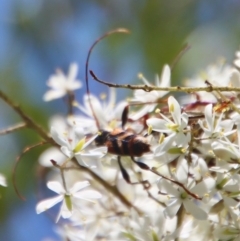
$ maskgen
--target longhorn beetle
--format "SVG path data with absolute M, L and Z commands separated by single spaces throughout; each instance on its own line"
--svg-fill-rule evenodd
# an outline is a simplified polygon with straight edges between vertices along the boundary
M 109 153 L 114 154 L 118 156 L 118 164 L 123 177 L 127 183 L 131 184 L 146 183 L 147 181 L 138 182 L 132 183 L 129 175 L 123 166 L 121 160 L 121 156 L 130 156 L 132 161 L 136 164 L 142 169 L 149 170 L 150 168 L 145 164 L 141 162 L 135 160 L 134 157 L 140 157 L 145 153 L 150 152 L 150 146 L 146 138 L 140 135 L 136 134 L 132 131 L 124 129 L 126 123 L 128 118 L 128 106 L 125 107 L 123 111 L 121 121 L 122 119 L 122 124 L 121 128 L 117 128 L 110 132 L 105 130 L 102 130 L 98 121 L 91 102 L 88 77 L 88 71 L 89 73 L 88 67 L 91 53 L 95 45 L 103 39 L 114 33 L 129 33 L 129 31 L 125 29 L 119 28 L 121 29 L 116 29 L 108 32 L 103 35 L 94 42 L 90 48 L 87 57 L 85 69 L 85 74 L 86 86 L 89 103 L 92 113 L 94 119 L 95 119 L 96 123 L 99 133 L 95 140 L 95 144 L 98 146 L 106 146 Z

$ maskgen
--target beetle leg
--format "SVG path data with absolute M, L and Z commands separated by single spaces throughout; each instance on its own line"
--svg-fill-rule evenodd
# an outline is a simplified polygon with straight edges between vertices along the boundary
M 151 169 L 149 167 L 149 166 L 142 162 L 137 161 L 133 158 L 135 157 L 131 157 L 132 161 L 142 169 L 147 170 Z
M 134 157 L 131 157 L 131 160 L 142 169 L 146 170 L 150 170 L 149 166 L 144 163 L 140 162 L 135 160 Z M 151 185 L 148 180 L 143 180 L 139 183 L 142 183 L 145 189 L 149 189 Z
M 118 156 L 118 162 L 120 169 L 121 172 L 123 177 L 126 182 L 132 185 L 141 184 L 143 184 L 144 188 L 147 189 L 150 187 L 150 183 L 146 180 L 145 180 L 138 182 L 132 182 L 128 173 L 124 167 L 123 166 L 121 162 L 121 158 L 122 157 Z M 135 164 L 136 163 L 138 166 L 139 164 L 139 162 L 137 162 L 132 158 L 134 157 L 131 157 Z M 145 164 L 144 164 L 144 165 L 148 166 Z

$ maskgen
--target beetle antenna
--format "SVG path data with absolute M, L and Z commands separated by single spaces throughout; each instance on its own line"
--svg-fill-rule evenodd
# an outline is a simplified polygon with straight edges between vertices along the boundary
M 129 30 L 128 30 L 124 28 L 117 28 L 119 29 L 115 29 L 106 33 L 100 37 L 93 43 L 88 52 L 86 63 L 85 70 L 85 76 L 86 84 L 87 94 L 89 102 L 90 107 L 94 118 L 96 122 L 97 128 L 100 129 L 100 125 L 98 120 L 97 119 L 94 111 L 93 106 L 90 99 L 90 92 L 89 88 L 88 73 L 89 72 L 88 70 L 89 62 L 91 54 L 92 51 L 96 44 L 102 40 L 103 39 L 115 33 L 129 33 Z
M 172 71 L 175 66 L 179 61 L 182 57 L 191 47 L 189 44 L 185 44 L 177 55 L 172 62 L 170 68 L 171 66 L 171 69 Z

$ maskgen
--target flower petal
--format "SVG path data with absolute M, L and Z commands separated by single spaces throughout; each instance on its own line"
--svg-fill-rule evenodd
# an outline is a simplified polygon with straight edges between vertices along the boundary
M 64 194 L 66 192 L 61 183 L 57 181 L 50 181 L 47 183 L 47 187 L 51 190 L 59 194 Z
M 74 157 L 73 156 L 73 151 L 71 151 L 68 147 L 64 146 L 63 146 L 60 148 L 63 154 L 70 158 Z
M 172 195 L 177 198 L 179 197 L 179 191 L 175 189 L 171 183 L 168 183 L 170 182 L 163 179 L 161 179 L 158 184 L 159 189 L 161 190 L 163 188 L 166 192 L 168 195 Z
M 58 90 L 50 89 L 52 90 L 48 90 L 43 96 L 43 100 L 47 102 L 47 101 L 51 101 L 55 99 L 57 99 L 63 97 L 66 93 L 67 92 L 61 89 L 56 89 Z
M 65 146 L 69 144 L 68 143 L 66 140 L 66 138 L 63 138 L 63 136 L 59 134 L 59 133 L 55 127 L 53 126 L 52 126 L 50 131 L 51 135 L 55 142 L 61 146 Z
M 84 190 L 86 191 L 78 192 L 72 195 L 76 198 L 80 199 L 84 199 L 83 200 L 94 202 L 90 199 L 98 199 L 102 197 L 101 193 L 97 192 L 99 191 L 91 190 Z
M 95 135 L 84 143 L 82 147 L 82 151 L 84 149 L 95 140 L 98 135 L 97 133 L 96 135 Z
M 161 81 L 158 86 L 162 87 L 166 87 L 170 86 L 171 70 L 169 66 L 170 65 L 164 65 L 161 75 Z M 167 93 L 169 91 L 162 91 L 162 95 L 163 94 L 162 96 Z
M 186 211 L 193 215 L 196 219 L 201 220 L 206 220 L 208 216 L 207 213 L 200 208 L 195 204 L 194 204 L 192 200 L 186 199 L 183 202 L 184 208 L 185 206 Z
M 39 202 L 36 207 L 36 213 L 39 214 L 47 210 L 56 204 L 62 201 L 63 199 L 63 197 L 64 196 L 60 195 L 53 198 L 50 198 Z
M 209 128 L 212 132 L 213 131 L 213 127 L 214 119 L 215 119 L 213 114 L 212 111 L 212 104 L 207 105 L 205 108 L 205 112 L 204 110 L 205 118 L 208 126 L 208 130 Z
M 70 188 L 70 193 L 73 194 L 86 187 L 90 185 L 91 184 L 87 181 L 83 181 L 81 182 L 77 182 L 72 186 L 74 187 Z
M 173 218 L 175 216 L 179 209 L 182 203 L 179 199 L 174 199 L 171 203 L 167 205 L 166 209 L 164 211 L 164 215 L 169 218 Z
M 66 204 L 64 200 L 64 202 L 62 204 L 60 211 L 61 215 L 64 219 L 68 218 L 72 216 L 72 211 L 71 211 L 68 209 Z
M 180 127 L 181 125 L 181 108 L 179 104 L 176 99 L 172 96 L 171 95 L 168 99 L 168 101 L 169 111 L 170 111 L 176 125 L 177 123 Z
M 177 164 L 176 175 L 178 181 L 184 184 L 185 183 L 187 183 L 189 167 L 186 159 L 185 158 L 181 158 L 178 162 Z
M 172 131 L 168 129 L 167 126 L 167 122 L 165 120 L 157 118 L 151 118 L 146 121 L 146 122 L 148 126 L 151 126 L 153 130 L 159 132 L 169 133 Z
M 39 156 L 38 160 L 41 165 L 45 167 L 52 167 L 52 162 L 50 161 L 54 155 L 54 160 L 60 165 L 66 160 L 66 156 L 58 149 L 60 148 L 55 147 L 51 147 L 42 152 L 43 153 Z
M 72 211 L 68 210 L 68 209 L 65 202 L 63 202 L 60 209 L 58 214 L 56 218 L 56 222 L 55 220 L 56 224 L 59 220 L 61 216 L 65 219 L 68 218 L 70 218 L 72 215 Z
M 71 82 L 75 80 L 77 76 L 78 71 L 78 67 L 77 63 L 71 63 L 69 67 L 68 78 L 69 82 Z

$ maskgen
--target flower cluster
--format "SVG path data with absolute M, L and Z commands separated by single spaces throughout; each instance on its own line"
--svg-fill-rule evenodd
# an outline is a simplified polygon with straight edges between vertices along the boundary
M 53 139 L 59 146 L 58 152 L 62 152 L 63 158 L 57 159 L 59 155 L 52 151 L 46 150 L 40 160 L 56 160 L 51 169 L 59 169 L 62 175 L 55 171 L 47 184 L 48 188 L 58 193 L 59 196 L 42 201 L 36 206 L 37 213 L 43 212 L 61 201 L 62 205 L 57 220 L 61 217 L 67 218 L 71 221 L 58 228 L 60 235 L 71 240 L 97 240 L 101 238 L 107 240 L 173 240 L 177 238 L 190 240 L 193 235 L 197 241 L 205 237 L 224 240 L 237 240 L 240 236 L 239 220 L 240 182 L 240 112 L 238 108 L 240 104 L 237 92 L 222 92 L 218 91 L 204 92 L 195 92 L 178 100 L 172 96 L 164 97 L 169 92 L 155 90 L 151 92 L 140 90 L 135 90 L 129 104 L 130 111 L 122 128 L 121 121 L 125 118 L 120 116 L 128 104 L 125 100 L 117 104 L 115 98 L 115 89 L 111 88 L 109 102 L 102 100 L 91 94 L 84 97 L 84 105 L 73 103 L 82 113 L 67 117 L 60 129 L 51 122 L 51 135 Z M 224 66 L 219 62 L 215 65 L 209 66 L 205 74 L 201 73 L 197 78 L 190 81 L 197 86 L 219 86 L 240 87 L 240 75 L 236 59 L 233 66 Z M 167 64 L 163 69 L 162 78 L 156 77 L 156 86 L 162 87 L 170 86 L 170 68 Z M 136 140 L 147 142 L 150 147 L 148 152 L 143 151 L 138 155 Z M 95 174 L 110 185 L 114 190 L 107 188 L 98 180 L 94 180 Z M 65 84 L 60 92 L 66 92 L 66 86 L 71 86 L 72 78 L 66 77 Z M 90 182 L 95 190 L 83 190 Z M 94 141 L 102 137 L 104 130 L 107 134 L 101 142 Z M 167 100 L 167 106 L 158 102 L 160 98 Z M 152 85 L 141 75 L 142 79 L 147 86 Z M 82 168 L 86 168 L 94 174 L 89 176 L 89 172 L 83 172 Z M 139 103 L 141 104 L 139 108 L 134 107 Z M 86 202 L 78 202 L 79 198 Z M 214 230 L 213 234 L 208 230 Z
M 71 101 L 69 110 L 76 109 L 76 114 L 71 111 L 67 117 L 57 116 L 51 118 L 49 130 L 53 146 L 44 151 L 39 158 L 39 164 L 48 170 L 48 175 L 43 177 L 47 187 L 59 195 L 39 201 L 36 207 L 37 214 L 47 211 L 57 203 L 61 203 L 60 211 L 56 217 L 57 223 L 60 218 L 67 219 L 67 222 L 59 222 L 56 230 L 63 240 L 77 241 L 106 240 L 114 241 L 133 240 L 137 241 L 184 240 L 240 240 L 239 218 L 240 214 L 240 112 L 239 88 L 240 86 L 239 51 L 232 65 L 224 65 L 219 61 L 216 65 L 212 65 L 195 77 L 186 81 L 186 87 L 192 86 L 192 91 L 178 99 L 165 90 L 144 91 L 144 88 L 134 91 L 132 97 L 117 103 L 115 89 L 111 88 L 108 100 L 89 94 L 83 96 L 83 104 Z M 50 89 L 44 96 L 44 100 L 48 101 L 68 95 L 74 95 L 74 91 L 83 86 L 77 78 L 77 64 L 71 64 L 68 76 L 59 71 L 47 81 Z M 165 64 L 160 78 L 156 76 L 156 87 L 171 87 L 171 71 L 169 66 Z M 153 86 L 141 74 L 141 78 L 146 86 Z M 206 87 L 206 91 L 197 91 L 197 87 Z M 1 175 L 1 186 L 5 183 Z M 176 90 L 184 90 L 185 87 L 180 87 Z M 220 87 L 226 87 L 223 92 Z

